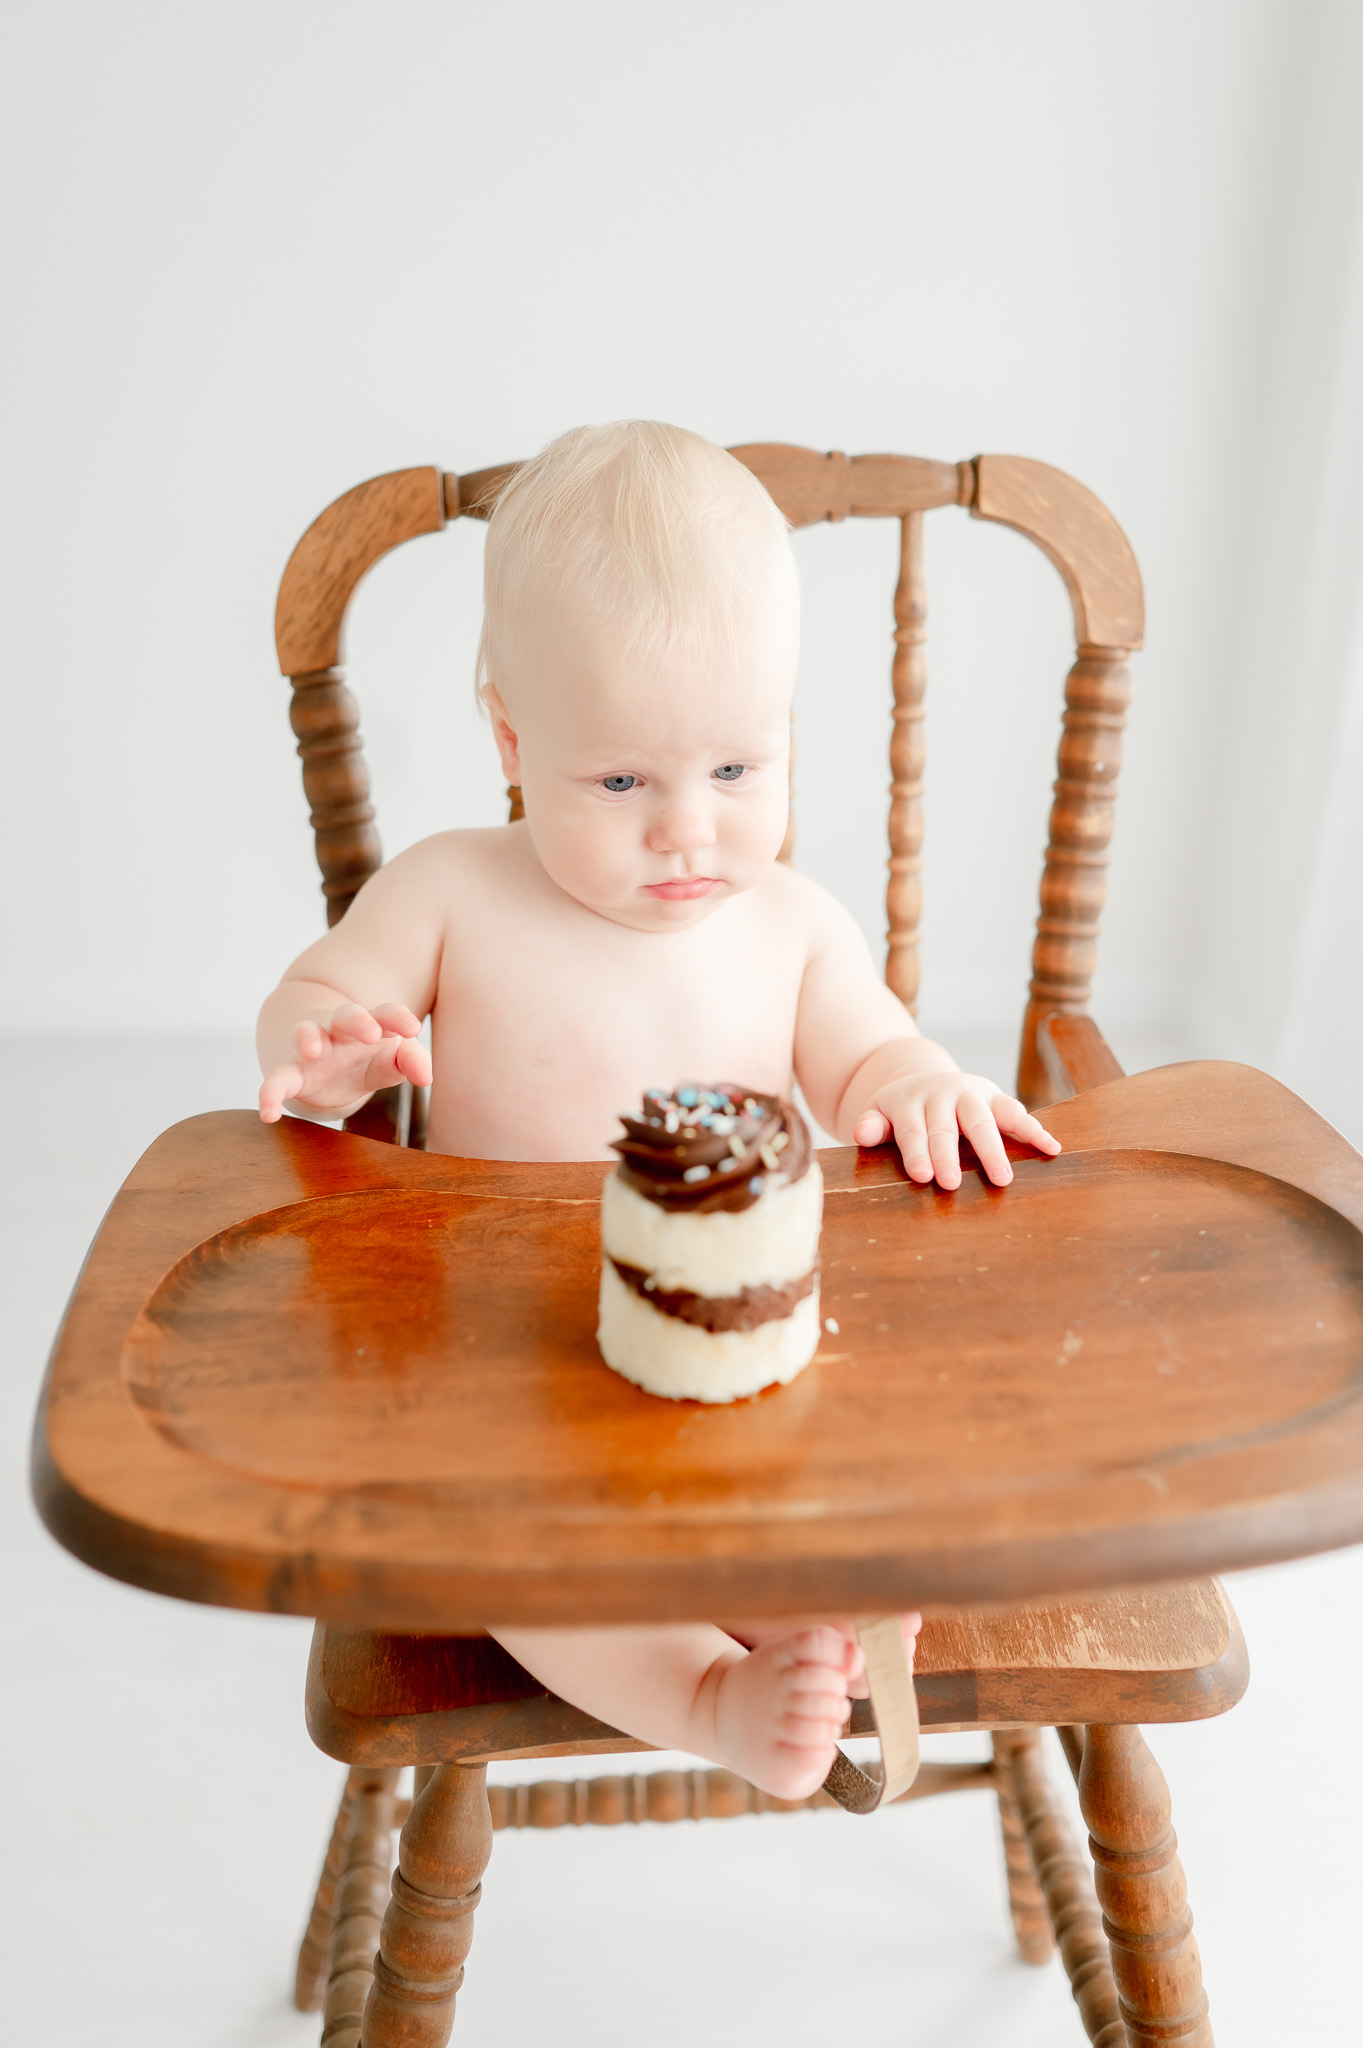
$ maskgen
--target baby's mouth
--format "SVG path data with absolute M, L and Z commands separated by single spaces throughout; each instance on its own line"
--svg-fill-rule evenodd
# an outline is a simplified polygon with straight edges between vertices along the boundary
M 645 891 L 663 900 L 674 901 L 694 900 L 705 896 L 720 885 L 716 879 L 704 876 L 682 876 L 654 885 L 645 885 Z

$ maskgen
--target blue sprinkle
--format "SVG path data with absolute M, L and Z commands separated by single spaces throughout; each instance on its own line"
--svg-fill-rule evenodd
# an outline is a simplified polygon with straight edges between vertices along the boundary
M 695 1106 L 698 1100 L 698 1094 L 696 1088 L 682 1088 L 677 1093 L 676 1100 L 680 1106 L 688 1108 Z
M 758 1195 L 763 1191 L 765 1183 L 764 1175 L 756 1175 L 751 1178 L 748 1184 L 751 1191 L 754 1195 Z

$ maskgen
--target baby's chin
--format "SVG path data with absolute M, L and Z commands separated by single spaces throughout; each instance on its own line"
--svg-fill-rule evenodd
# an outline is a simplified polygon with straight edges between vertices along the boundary
M 662 932 L 682 930 L 704 923 L 723 904 L 740 892 L 733 884 L 718 882 L 705 895 L 672 897 L 658 895 L 648 888 L 638 888 L 620 900 L 594 901 L 579 897 L 584 906 L 612 922 L 644 932 Z

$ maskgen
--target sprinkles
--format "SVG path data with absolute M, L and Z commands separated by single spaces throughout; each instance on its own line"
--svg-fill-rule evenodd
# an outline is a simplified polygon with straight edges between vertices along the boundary
M 671 1089 L 656 1087 L 645 1090 L 637 1117 L 624 1116 L 625 1136 L 615 1142 L 624 1178 L 664 1208 L 738 1209 L 804 1175 L 810 1159 L 804 1127 L 789 1120 L 796 1114 L 780 1100 L 728 1082 L 710 1086 L 686 1080 Z

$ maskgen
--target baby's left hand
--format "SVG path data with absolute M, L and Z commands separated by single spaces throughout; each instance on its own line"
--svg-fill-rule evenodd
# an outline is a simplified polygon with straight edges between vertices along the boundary
M 959 1133 L 969 1140 L 991 1182 L 1003 1187 L 1014 1178 L 1001 1133 L 1015 1138 L 1050 1156 L 1061 1152 L 1061 1144 L 1020 1103 L 983 1076 L 937 1071 L 907 1075 L 887 1081 L 878 1089 L 854 1126 L 853 1141 L 860 1146 L 882 1145 L 893 1131 L 910 1179 L 924 1184 L 935 1178 L 945 1191 L 960 1186 Z

